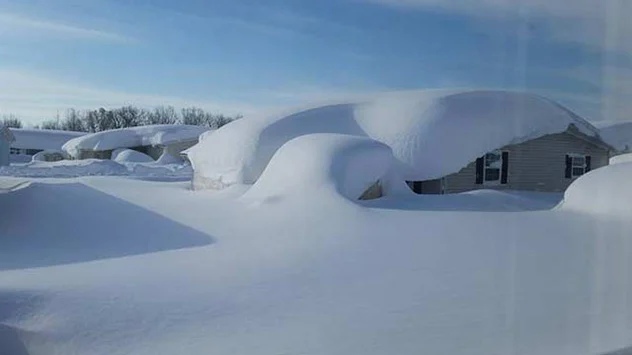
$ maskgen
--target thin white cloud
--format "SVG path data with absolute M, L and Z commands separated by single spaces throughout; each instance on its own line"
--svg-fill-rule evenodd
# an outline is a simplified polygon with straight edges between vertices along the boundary
M 196 106 L 210 111 L 233 115 L 238 113 L 246 115 L 255 112 L 258 107 L 236 102 L 218 102 L 175 96 L 155 95 L 139 93 L 100 89 L 26 71 L 16 70 L 0 69 L 0 114 L 7 114 L 11 113 L 23 118 L 28 124 L 36 124 L 44 120 L 53 118 L 58 112 L 62 114 L 67 108 L 88 109 L 93 109 L 101 107 L 116 107 L 126 105 L 136 105 L 142 107 L 152 107 L 162 105 L 171 105 L 177 107 L 183 107 Z
M 133 42 L 134 39 L 120 34 L 94 29 L 80 27 L 62 23 L 48 21 L 29 17 L 13 13 L 0 12 L 0 38 L 10 36 L 22 36 L 27 35 L 69 37 L 67 38 L 98 40 L 121 42 Z
M 632 2 L 628 0 L 455 0 L 451 1 L 437 0 L 360 0 L 360 1 L 379 4 L 395 8 L 428 10 L 453 13 L 482 18 L 504 18 L 519 17 L 525 19 L 531 19 L 544 26 L 551 39 L 568 42 L 574 42 L 601 49 L 624 51 L 632 56 L 632 42 L 629 38 L 632 34 L 632 23 L 627 19 L 632 11 Z

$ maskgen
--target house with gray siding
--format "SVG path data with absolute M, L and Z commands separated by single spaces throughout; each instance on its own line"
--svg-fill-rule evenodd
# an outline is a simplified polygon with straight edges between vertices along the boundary
M 433 194 L 456 193 L 479 189 L 514 190 L 550 192 L 563 192 L 575 179 L 592 170 L 608 165 L 610 152 L 614 149 L 597 136 L 589 136 L 579 131 L 572 123 L 565 132 L 546 135 L 517 144 L 503 146 L 489 152 L 473 161 L 456 173 L 451 174 L 438 179 L 419 181 L 407 181 L 413 192 L 421 194 Z

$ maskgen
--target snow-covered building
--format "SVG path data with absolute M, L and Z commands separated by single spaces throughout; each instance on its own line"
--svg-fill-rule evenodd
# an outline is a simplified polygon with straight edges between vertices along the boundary
M 10 161 L 9 156 L 10 146 L 15 139 L 14 135 L 12 134 L 11 130 L 4 126 L 0 126 L 0 166 L 4 166 L 9 165 Z
M 561 105 L 541 96 L 521 92 L 484 90 L 473 91 L 426 90 L 389 93 L 350 102 L 337 103 L 293 112 L 286 115 L 247 118 L 228 124 L 207 137 L 187 152 L 194 169 L 193 187 L 199 189 L 208 188 L 219 189 L 235 184 L 255 184 L 281 146 L 302 136 L 322 133 L 365 137 L 379 142 L 391 148 L 392 162 L 383 175 L 360 179 L 372 195 L 387 193 L 394 179 L 402 183 L 406 181 L 412 190 L 418 193 L 453 193 L 483 188 L 562 192 L 578 177 L 591 170 L 607 165 L 611 146 L 602 140 L 596 127 Z M 304 162 L 307 157 L 302 156 L 286 170 L 308 169 Z
M 111 159 L 114 151 L 118 149 L 131 149 L 146 154 L 155 160 L 170 161 L 179 160 L 180 152 L 196 144 L 200 135 L 208 130 L 209 128 L 190 125 L 149 125 L 144 126 L 109 130 L 90 134 L 70 140 L 63 146 L 63 150 L 76 159 L 96 158 L 101 159 Z
M 10 153 L 10 158 L 12 162 L 30 162 L 33 156 L 44 151 L 49 153 L 41 157 L 47 160 L 50 156 L 53 161 L 62 156 L 61 151 L 63 145 L 70 140 L 84 135 L 86 133 L 80 132 L 75 132 L 54 130 L 34 129 L 25 129 L 9 128 L 15 137 L 15 141 L 11 144 Z

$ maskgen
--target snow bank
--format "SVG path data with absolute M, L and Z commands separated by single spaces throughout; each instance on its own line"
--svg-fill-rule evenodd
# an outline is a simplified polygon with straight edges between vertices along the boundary
M 143 163 L 154 162 L 153 158 L 143 153 L 130 149 L 117 149 L 112 152 L 112 156 L 111 160 L 122 163 Z
M 630 152 L 632 149 L 632 121 L 603 121 L 594 123 L 599 129 L 601 137 L 607 143 L 612 146 L 619 152 Z
M 571 184 L 565 193 L 562 208 L 570 210 L 591 213 L 611 217 L 619 217 L 628 220 L 632 217 L 632 163 L 619 163 L 621 164 L 611 165 L 597 169 L 581 177 Z
M 192 175 L 192 171 L 190 165 L 180 164 L 163 165 L 159 166 L 154 163 L 141 163 L 117 162 L 110 160 L 88 159 L 82 160 L 65 160 L 53 162 L 39 161 L 35 161 L 25 164 L 0 167 L 0 176 L 28 177 L 33 178 L 70 178 L 86 176 L 131 176 L 129 177 L 160 179 L 160 178 L 186 180 L 190 179 Z
M 370 187 L 383 178 L 390 168 L 393 158 L 389 147 L 372 139 L 336 134 L 311 134 L 299 137 L 289 141 L 278 150 L 259 179 L 245 195 L 243 199 L 267 202 L 277 201 L 287 196 L 319 196 L 337 194 L 355 201 Z
M 118 129 L 99 132 L 72 139 L 63 145 L 63 149 L 71 155 L 76 157 L 80 150 L 107 150 L 139 146 L 154 145 L 165 145 L 177 142 L 197 140 L 200 135 L 208 130 L 208 128 L 190 125 L 149 125 L 145 126 Z
M 436 178 L 456 172 L 479 156 L 491 150 L 550 134 L 563 132 L 573 125 L 584 134 L 598 136 L 598 131 L 592 125 L 567 109 L 552 101 L 532 94 L 502 91 L 460 91 L 431 90 L 390 93 L 353 102 L 319 107 L 287 115 L 243 119 L 224 126 L 187 151 L 195 171 L 194 188 L 221 188 L 233 184 L 250 184 L 258 179 L 277 149 L 293 138 L 312 133 L 337 133 L 371 138 L 389 145 L 397 161 L 397 172 L 406 180 L 423 180 Z
M 612 157 L 609 161 L 610 164 L 617 164 L 621 163 L 632 162 L 632 153 L 626 153 L 628 154 L 623 154 Z
M 10 128 L 16 140 L 11 144 L 11 147 L 21 149 L 55 150 L 61 150 L 63 145 L 69 140 L 86 135 L 82 132 L 77 132 L 53 130 L 35 129 L 24 129 Z

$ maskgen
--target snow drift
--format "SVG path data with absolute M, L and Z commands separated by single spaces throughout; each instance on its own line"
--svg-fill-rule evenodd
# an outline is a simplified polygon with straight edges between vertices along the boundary
M 141 152 L 136 151 L 131 149 L 117 149 L 112 152 L 112 156 L 111 160 L 122 163 L 143 163 L 154 162 L 154 159 L 147 155 Z
M 562 208 L 570 210 L 605 216 L 622 218 L 629 220 L 632 216 L 632 163 L 622 163 L 599 168 L 581 177 L 571 184 L 565 193 Z
M 366 138 L 335 134 L 310 134 L 293 139 L 282 146 L 276 153 L 261 176 L 251 189 L 244 195 L 244 199 L 265 202 L 277 201 L 288 196 L 321 195 L 333 195 L 338 194 L 352 200 L 356 200 L 373 185 L 384 177 L 389 170 L 393 160 L 390 148 L 382 143 Z
M 77 156 L 80 150 L 111 150 L 119 148 L 126 148 L 139 146 L 156 145 L 166 145 L 177 142 L 186 141 L 197 140 L 200 135 L 209 129 L 204 127 L 189 125 L 149 125 L 145 126 L 117 129 L 94 133 L 73 139 L 63 145 L 63 150 L 72 156 Z
M 233 184 L 252 184 L 257 180 L 276 151 L 291 139 L 311 133 L 336 133 L 371 138 L 389 145 L 396 159 L 395 170 L 405 180 L 424 180 L 437 178 L 456 172 L 479 156 L 491 150 L 547 135 L 566 131 L 571 124 L 584 134 L 598 137 L 598 130 L 589 123 L 559 104 L 532 94 L 503 91 L 460 91 L 430 90 L 390 93 L 353 102 L 323 106 L 283 116 L 249 118 L 230 123 L 202 140 L 187 152 L 195 172 L 193 188 L 221 188 Z

